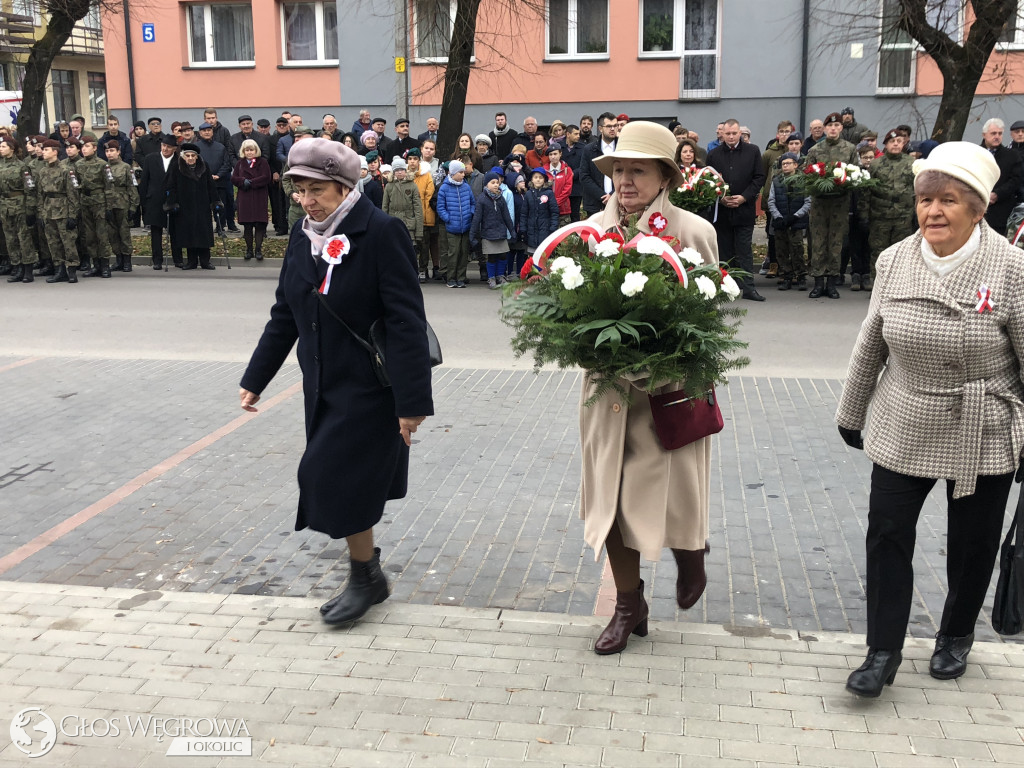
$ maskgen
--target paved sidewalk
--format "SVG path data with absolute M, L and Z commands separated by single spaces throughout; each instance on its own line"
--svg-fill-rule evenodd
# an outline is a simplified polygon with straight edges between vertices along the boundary
M 731 631 L 709 625 L 654 622 L 647 639 L 633 638 L 623 654 L 599 657 L 590 650 L 603 619 L 495 609 L 410 605 L 388 600 L 351 629 L 333 630 L 319 622 L 315 601 L 299 598 L 140 591 L 0 581 L 0 719 L 6 722 L 23 707 L 39 706 L 57 723 L 120 721 L 119 736 L 58 736 L 55 748 L 39 760 L 30 760 L 4 737 L 0 766 L 239 766 L 265 764 L 287 766 L 495 768 L 573 766 L 712 768 L 779 768 L 789 766 L 976 768 L 1024 764 L 1024 646 L 978 643 L 966 677 L 954 682 L 935 681 L 926 674 L 930 643 L 911 639 L 897 681 L 877 701 L 860 700 L 845 693 L 842 682 L 864 653 L 857 636 L 748 628 Z M 166 758 L 169 740 L 126 731 L 126 717 L 243 719 L 252 740 L 252 757 Z

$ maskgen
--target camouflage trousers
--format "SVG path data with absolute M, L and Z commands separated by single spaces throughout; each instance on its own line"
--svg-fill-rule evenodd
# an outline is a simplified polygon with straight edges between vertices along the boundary
M 839 197 L 815 197 L 812 202 L 809 220 L 809 232 L 813 247 L 809 269 L 809 273 L 814 277 L 834 276 L 839 274 L 842 247 L 849 228 L 850 199 L 844 195 Z
M 113 259 L 114 255 L 108 237 L 105 206 L 81 206 L 80 216 L 81 239 L 86 255 L 91 258 Z
M 57 266 L 61 265 L 77 267 L 80 262 L 76 242 L 77 231 L 67 229 L 66 219 L 48 219 L 44 221 L 44 234 L 50 253 L 50 257 Z
M 130 232 L 130 221 L 127 209 L 110 209 L 112 220 L 107 228 L 110 247 L 117 256 L 129 256 L 133 254 L 133 247 Z
M 875 264 L 880 253 L 891 245 L 904 239 L 912 234 L 912 227 L 908 216 L 895 219 L 872 218 L 869 230 L 868 243 L 870 252 L 871 276 L 875 278 Z
M 23 205 L 19 199 L 16 206 L 0 203 L 0 217 L 6 242 L 11 265 L 33 265 L 37 259 L 35 246 L 33 242 L 31 228 L 26 224 Z
M 807 273 L 807 268 L 804 253 L 804 232 L 801 228 L 791 230 L 775 230 L 775 249 L 778 265 L 779 275 L 796 278 Z

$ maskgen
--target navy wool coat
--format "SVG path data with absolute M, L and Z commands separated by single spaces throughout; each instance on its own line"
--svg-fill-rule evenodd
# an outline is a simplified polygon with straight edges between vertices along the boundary
M 351 250 L 334 269 L 326 302 L 355 332 L 367 339 L 370 325 L 383 316 L 387 332 L 386 365 L 393 387 L 382 388 L 374 374 L 368 353 L 321 305 L 315 293 L 325 277 L 328 264 L 311 253 L 311 244 L 298 225 L 293 227 L 270 317 L 240 385 L 259 395 L 280 368 L 297 339 L 297 357 L 302 371 L 307 445 L 298 467 L 299 503 L 295 530 L 308 527 L 337 539 L 369 529 L 381 519 L 385 502 L 406 495 L 409 452 L 399 433 L 398 417 L 433 415 L 431 376 L 424 309 L 414 248 L 406 227 L 397 219 L 381 212 L 363 195 L 335 231 L 350 238 Z

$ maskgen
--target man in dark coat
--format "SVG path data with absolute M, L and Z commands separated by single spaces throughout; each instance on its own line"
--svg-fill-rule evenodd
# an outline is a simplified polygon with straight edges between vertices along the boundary
M 136 149 L 137 161 L 141 166 L 143 158 L 148 154 L 153 153 L 158 154 L 163 135 L 162 128 L 162 120 L 158 117 L 152 117 L 147 121 L 149 132 L 136 141 Z
M 121 156 L 122 160 L 130 166 L 133 162 L 133 153 L 130 140 L 127 135 L 119 130 L 119 121 L 117 117 L 113 115 L 108 115 L 107 120 L 107 132 L 99 138 L 98 143 L 103 146 L 108 140 L 117 140 L 120 146 Z
M 507 115 L 503 112 L 497 112 L 495 116 L 495 128 L 488 135 L 492 142 L 491 147 L 496 157 L 501 158 L 505 158 L 510 153 L 515 144 L 516 132 L 507 124 Z
M 167 225 L 167 214 L 163 207 L 166 197 L 165 188 L 166 178 L 171 166 L 176 162 L 177 140 L 173 134 L 163 136 L 160 154 L 151 154 L 144 157 L 139 188 L 139 193 L 143 222 L 150 227 L 151 249 L 154 270 L 163 267 L 163 232 Z M 180 248 L 172 249 L 173 264 L 180 269 L 184 266 Z
M 204 110 L 204 121 L 213 126 L 213 140 L 218 142 L 225 146 L 229 153 L 229 158 L 232 164 L 238 159 L 235 157 L 230 157 L 230 150 L 229 146 L 231 133 L 227 127 L 219 122 L 217 110 L 213 108 L 208 108 Z
M 514 144 L 523 144 L 528 150 L 534 147 L 534 137 L 538 131 L 538 124 L 536 118 L 529 116 L 524 119 L 523 131 L 516 135 Z
M 233 195 L 230 177 L 232 165 L 228 151 L 222 144 L 213 139 L 214 128 L 209 122 L 203 122 L 199 128 L 200 139 L 197 144 L 203 160 L 210 173 L 213 182 L 218 192 L 222 205 L 217 220 L 217 228 L 227 227 L 228 231 L 239 232 L 232 219 L 228 217 L 228 201 Z
M 571 222 L 580 220 L 583 191 L 583 183 L 580 177 L 580 171 L 585 145 L 580 142 L 580 128 L 573 123 L 567 127 L 565 137 L 565 147 L 563 151 L 563 161 L 573 172 L 573 185 L 569 197 Z
M 254 129 L 252 117 L 246 113 L 238 117 L 239 131 L 230 136 L 228 150 L 230 156 L 236 161 L 241 158 L 241 143 L 248 139 L 255 140 L 261 151 L 261 155 L 269 160 L 270 144 L 269 137 Z
M 395 155 L 404 159 L 405 153 L 410 149 L 419 148 L 420 142 L 410 136 L 409 119 L 400 116 L 395 122 L 396 137 L 391 142 L 388 148 L 389 155 L 386 156 L 386 160 L 389 164 Z
M 1012 149 L 1002 146 L 1004 127 L 1003 121 L 997 118 L 991 118 L 984 124 L 982 145 L 991 152 L 1000 170 L 1000 176 L 990 196 L 990 202 L 984 218 L 992 228 L 1001 235 L 1005 235 L 1009 216 L 1018 200 L 1018 194 L 1024 180 L 1024 164 L 1020 154 Z
M 417 140 L 421 143 L 427 139 L 436 143 L 439 127 L 439 120 L 435 117 L 428 117 L 426 122 L 427 130 L 417 136 Z
M 200 145 L 182 143 L 177 161 L 170 164 L 166 181 L 166 202 L 172 250 L 183 248 L 187 249 L 188 261 L 183 268 L 188 271 L 200 267 L 206 270 L 216 269 L 210 262 L 210 251 L 214 244 L 211 214 L 218 215 L 223 207 L 209 169 L 200 154 Z M 223 146 L 213 141 L 223 153 Z
M 278 155 L 277 150 L 278 143 L 282 136 L 290 136 L 287 118 L 279 117 L 275 129 L 269 136 L 270 150 L 266 156 L 273 172 L 273 181 L 270 191 L 271 216 L 276 235 L 284 235 L 288 233 L 287 218 L 289 205 L 284 190 L 281 176 L 285 165 Z
M 598 117 L 599 138 L 584 147 L 580 162 L 580 173 L 582 184 L 582 208 L 589 215 L 594 215 L 602 210 L 613 191 L 611 179 L 605 176 L 595 165 L 594 160 L 604 154 L 615 151 L 617 131 L 617 118 L 613 113 L 605 112 Z
M 724 123 L 722 143 L 708 153 L 708 166 L 715 169 L 729 186 L 730 194 L 722 198 L 715 227 L 717 236 L 720 260 L 733 265 L 749 274 L 743 281 L 742 298 L 755 301 L 764 301 L 764 297 L 756 291 L 753 281 L 753 267 L 752 238 L 756 215 L 755 204 L 765 181 L 765 173 L 758 148 L 752 143 L 741 141 L 739 121 L 731 119 Z

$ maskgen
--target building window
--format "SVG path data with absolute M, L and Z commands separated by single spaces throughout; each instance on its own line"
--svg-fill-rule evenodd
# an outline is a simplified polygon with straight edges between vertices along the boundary
M 93 126 L 106 126 L 107 102 L 105 73 L 88 72 L 89 115 Z
M 413 0 L 412 6 L 414 37 L 414 56 L 416 61 L 424 63 L 446 63 L 455 20 L 457 0 Z M 471 57 L 475 55 L 475 42 L 473 51 L 471 51 Z
M 314 2 L 291 2 L 282 4 L 282 21 L 284 57 L 286 63 L 313 63 L 338 64 L 337 5 L 333 2 L 320 1 Z
M 609 15 L 608 0 L 547 0 L 547 59 L 608 59 Z
M 904 94 L 913 92 L 916 60 L 915 42 L 909 34 L 896 25 L 901 12 L 899 0 L 881 0 L 879 61 L 878 70 L 877 92 L 881 94 Z
M 39 0 L 12 0 L 11 8 L 11 12 L 16 15 L 31 17 L 34 26 L 41 26 L 41 17 L 39 4 Z
M 681 84 L 680 97 L 686 99 L 704 99 L 717 98 L 720 94 L 720 44 L 721 10 L 720 0 L 680 0 L 682 13 L 681 24 Z
M 77 97 L 76 99 L 75 71 L 67 70 L 51 69 L 51 78 L 55 112 L 54 117 L 55 121 L 68 121 L 70 117 L 78 112 Z
M 1017 7 L 1013 16 L 1007 23 L 1003 32 L 998 39 L 997 46 L 1003 49 L 1012 48 L 1024 48 L 1024 1 L 1018 2 Z
M 187 6 L 190 47 L 190 64 L 200 66 L 213 66 L 239 64 L 251 65 L 255 62 L 252 14 L 251 4 L 206 4 Z

